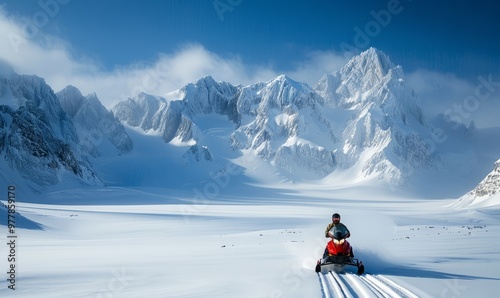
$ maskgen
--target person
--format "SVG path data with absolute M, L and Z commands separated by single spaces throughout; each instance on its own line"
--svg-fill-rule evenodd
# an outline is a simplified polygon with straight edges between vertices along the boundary
M 334 239 L 333 238 L 335 233 L 341 232 L 341 234 L 346 236 L 343 238 L 349 238 L 350 236 L 350 232 L 346 226 L 342 223 L 340 222 L 341 218 L 339 214 L 335 212 L 332 216 L 332 223 L 328 224 L 326 229 L 325 232 L 325 237 Z
M 337 234 L 346 235 L 342 238 L 349 238 L 350 236 L 350 232 L 348 228 L 342 223 L 340 222 L 341 218 L 339 214 L 335 212 L 332 216 L 332 223 L 328 224 L 325 231 L 325 237 L 334 239 L 334 234 Z M 328 250 L 326 247 L 322 258 L 326 258 L 328 255 Z M 350 256 L 354 258 L 354 254 L 352 248 L 352 246 L 351 249 Z

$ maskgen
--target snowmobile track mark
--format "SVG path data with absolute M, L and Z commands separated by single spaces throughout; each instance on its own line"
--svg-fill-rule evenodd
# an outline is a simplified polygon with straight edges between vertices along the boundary
M 371 275 L 373 278 L 378 280 L 382 283 L 386 284 L 387 285 L 401 297 L 418 298 L 418 295 L 415 294 L 406 288 L 383 276 L 379 275 Z
M 361 276 L 365 283 L 372 287 L 376 292 L 380 293 L 381 297 L 388 298 L 394 297 L 398 297 L 401 295 L 399 295 L 393 291 L 393 289 L 378 281 L 374 279 L 372 275 L 368 275 L 366 276 Z
M 375 289 L 374 289 L 369 286 L 358 276 L 351 274 L 346 274 L 345 277 L 347 281 L 348 279 L 348 284 L 353 286 L 353 294 L 355 294 L 359 297 L 380 297 Z
M 320 280 L 320 282 L 322 293 L 324 298 L 330 298 L 331 296 L 330 297 L 329 287 L 327 285 L 327 281 L 325 281 L 325 276 L 322 274 L 318 273 L 318 276 Z
M 351 273 L 343 273 L 339 274 L 335 272 L 331 271 L 326 274 L 318 273 L 322 290 L 323 297 L 327 298 L 334 297 L 344 297 L 348 298 L 353 297 L 370 297 L 391 298 L 396 297 L 411 298 L 415 298 L 419 297 L 406 288 L 383 276 L 367 274 L 363 275 L 358 275 Z
M 338 274 L 334 272 L 330 272 L 329 277 L 329 278 L 331 282 L 336 284 L 336 286 L 339 290 L 338 298 L 339 297 L 353 298 L 350 291 L 347 287 L 346 283 L 342 281 L 342 280 Z

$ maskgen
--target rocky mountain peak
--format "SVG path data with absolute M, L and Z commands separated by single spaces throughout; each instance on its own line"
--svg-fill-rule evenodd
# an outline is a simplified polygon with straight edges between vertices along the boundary
M 317 94 L 314 90 L 305 83 L 295 81 L 285 75 L 280 75 L 274 79 L 266 83 L 266 84 L 258 93 L 262 98 L 259 109 L 262 112 L 274 107 L 280 109 L 287 107 L 293 107 L 300 109 L 307 107 L 313 107 L 318 104 L 323 106 L 323 98 Z
M 40 77 L 13 74 L 10 78 L 0 83 L 0 89 L 5 90 L 5 94 L 12 98 L 11 102 L 16 101 L 17 105 L 1 106 L 0 117 L 3 123 L 0 132 L 2 139 L 0 146 L 0 153 L 5 159 L 10 168 L 32 183 L 34 188 L 60 183 L 64 178 L 75 179 L 91 184 L 101 184 L 87 160 L 85 154 L 76 148 L 79 140 L 72 121 L 64 111 L 56 95 L 50 87 Z
M 477 197 L 483 197 L 487 196 L 489 197 L 494 195 L 500 192 L 500 159 L 495 162 L 493 171 L 488 174 L 476 187 L 475 189 L 470 192 L 470 195 Z
M 376 102 L 381 103 L 382 99 L 380 95 L 388 85 L 401 85 L 399 88 L 407 89 L 401 67 L 395 65 L 390 61 L 389 57 L 382 52 L 373 48 L 371 48 L 354 57 L 343 67 L 338 71 L 325 75 L 318 83 L 315 88 L 318 93 L 324 97 L 327 104 L 335 108 L 355 108 L 363 105 L 368 102 Z M 378 96 L 369 96 L 374 94 Z
M 74 117 L 83 104 L 85 100 L 84 96 L 81 93 L 79 89 L 73 86 L 69 85 L 57 93 L 61 105 L 65 111 L 70 117 Z
M 388 72 L 396 67 L 391 61 L 387 55 L 381 51 L 372 47 L 367 50 L 352 58 L 341 70 L 341 72 L 348 72 L 353 69 L 358 68 L 363 70 L 367 74 L 376 74 L 380 78 L 388 74 Z
M 93 157 L 97 157 L 101 155 L 99 148 L 103 143 L 110 142 L 116 149 L 119 154 L 128 152 L 132 149 L 133 145 L 131 140 L 125 131 L 123 125 L 114 117 L 113 113 L 108 111 L 102 104 L 94 92 L 84 97 L 79 90 L 73 86 L 68 86 L 56 94 L 62 107 L 66 113 L 70 116 L 76 129 L 79 140 L 78 146 L 81 151 Z
M 500 159 L 494 163 L 493 170 L 489 173 L 486 176 L 475 188 L 464 195 L 454 202 L 451 206 L 462 208 L 494 206 L 500 205 Z

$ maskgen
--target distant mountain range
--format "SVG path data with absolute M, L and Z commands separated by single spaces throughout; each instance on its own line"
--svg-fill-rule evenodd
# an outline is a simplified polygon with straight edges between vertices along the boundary
M 464 175 L 468 173 L 464 164 L 469 165 L 481 158 L 481 153 L 467 143 L 466 137 L 476 133 L 474 125 L 458 129 L 445 117 L 429 120 L 423 113 L 416 94 L 408 85 L 401 66 L 394 65 L 386 55 L 377 49 L 371 48 L 352 59 L 338 71 L 324 75 L 314 87 L 281 75 L 272 80 L 244 86 L 215 81 L 210 75 L 162 97 L 143 93 L 120 102 L 109 111 L 100 102 L 95 94 L 83 96 L 76 87 L 69 86 L 56 94 L 41 78 L 2 71 L 0 75 L 0 152 L 5 173 L 9 168 L 37 189 L 69 179 L 92 185 L 103 184 L 93 165 L 94 160 L 105 157 L 125 155 L 133 151 L 135 145 L 127 132 L 127 127 L 161 137 L 165 143 L 182 146 L 186 162 L 211 164 L 221 159 L 247 154 L 252 154 L 289 180 L 316 180 L 347 171 L 352 172 L 356 183 L 369 180 L 382 180 L 394 185 L 407 183 L 420 174 L 446 170 Z M 212 116 L 225 123 L 224 128 L 214 135 L 218 127 L 209 121 Z M 439 138 L 444 133 L 449 140 L 444 145 Z

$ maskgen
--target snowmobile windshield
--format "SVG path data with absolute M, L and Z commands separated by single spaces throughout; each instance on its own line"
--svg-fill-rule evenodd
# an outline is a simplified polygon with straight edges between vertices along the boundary
M 334 226 L 330 231 L 334 237 L 335 239 L 339 240 L 345 238 L 345 237 L 348 233 L 347 229 L 343 226 Z

